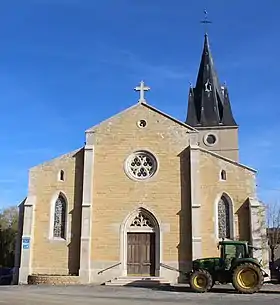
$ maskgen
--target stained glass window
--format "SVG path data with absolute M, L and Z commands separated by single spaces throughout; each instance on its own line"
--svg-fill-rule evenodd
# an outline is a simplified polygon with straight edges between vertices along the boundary
M 56 201 L 55 205 L 54 218 L 53 236 L 57 238 L 65 238 L 65 234 L 66 214 L 66 202 L 64 198 L 60 195 Z
M 127 160 L 127 173 L 134 178 L 138 180 L 142 180 L 147 179 L 153 176 L 155 173 L 157 169 L 157 162 L 155 157 L 151 154 L 147 152 L 143 152 L 142 151 L 131 154 Z
M 219 234 L 219 238 L 227 238 L 227 239 L 231 238 L 231 223 L 230 210 L 230 206 L 228 200 L 223 196 L 222 196 L 218 204 L 218 224 Z

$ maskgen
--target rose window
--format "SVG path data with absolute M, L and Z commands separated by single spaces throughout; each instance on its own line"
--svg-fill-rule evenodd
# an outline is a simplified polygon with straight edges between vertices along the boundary
M 143 180 L 149 178 L 153 176 L 157 169 L 157 164 L 156 160 L 154 156 L 147 152 L 144 152 L 140 151 L 142 152 L 137 152 L 130 156 L 127 161 L 126 168 L 128 174 L 134 178 L 138 179 L 139 180 Z

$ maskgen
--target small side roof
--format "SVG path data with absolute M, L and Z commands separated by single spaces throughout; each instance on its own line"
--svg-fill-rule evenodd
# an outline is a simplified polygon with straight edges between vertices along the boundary
M 35 170 L 36 169 L 40 167 L 49 165 L 59 160 L 60 160 L 73 157 L 78 153 L 84 149 L 84 147 L 80 147 L 80 148 L 74 150 L 70 152 L 68 152 L 64 154 L 57 156 L 51 159 L 36 165 L 30 168 L 29 171 Z
M 195 145 L 191 145 L 190 148 L 192 150 L 199 150 L 208 154 L 212 155 L 212 156 L 223 160 L 227 162 L 238 166 L 248 170 L 255 173 L 257 172 L 257 170 L 242 164 L 229 158 L 223 156 L 214 152 L 208 150 L 199 146 Z

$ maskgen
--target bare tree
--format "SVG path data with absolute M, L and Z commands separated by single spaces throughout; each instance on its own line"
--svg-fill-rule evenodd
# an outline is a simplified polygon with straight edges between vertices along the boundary
M 0 255 L 0 266 L 9 267 L 13 267 L 14 264 L 15 246 L 16 239 L 18 227 L 17 225 L 18 221 L 18 211 L 17 207 L 12 207 L 4 209 L 0 212 L 0 250 L 1 248 Z
M 17 228 L 18 214 L 18 208 L 13 206 L 2 210 L 2 212 L 0 209 L 0 228 L 6 229 L 8 228 L 12 228 L 16 229 Z
M 267 205 L 266 213 L 267 217 L 267 233 L 268 241 L 271 253 L 271 261 L 273 265 L 275 261 L 275 253 L 277 249 L 280 245 L 280 205 L 278 202 L 274 202 L 274 203 Z

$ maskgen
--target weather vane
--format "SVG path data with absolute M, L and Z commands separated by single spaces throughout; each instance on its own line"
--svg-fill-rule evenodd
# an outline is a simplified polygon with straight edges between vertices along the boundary
M 204 24 L 205 29 L 205 33 L 207 33 L 208 24 L 210 24 L 213 22 L 209 20 L 208 19 L 208 13 L 206 9 L 204 11 L 204 20 L 200 21 L 200 23 Z

